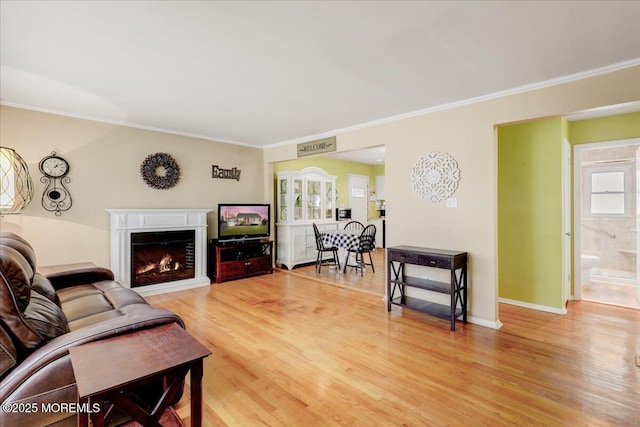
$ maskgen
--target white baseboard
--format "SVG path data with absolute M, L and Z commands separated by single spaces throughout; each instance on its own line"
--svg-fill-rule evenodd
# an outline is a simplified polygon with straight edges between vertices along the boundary
M 503 326 L 502 322 L 499 319 L 495 321 L 489 321 L 485 319 L 477 318 L 472 316 L 468 316 L 468 322 L 471 323 L 490 328 L 498 330 L 499 329 Z
M 503 298 L 499 298 L 499 302 L 503 303 L 522 307 L 551 313 L 564 315 L 567 314 L 566 308 L 559 308 L 551 307 L 535 304 L 514 300 Z
M 208 286 L 212 283 L 206 275 L 205 277 L 190 279 L 180 280 L 172 282 L 167 282 L 153 285 L 131 288 L 142 296 L 148 296 L 183 290 L 201 287 Z

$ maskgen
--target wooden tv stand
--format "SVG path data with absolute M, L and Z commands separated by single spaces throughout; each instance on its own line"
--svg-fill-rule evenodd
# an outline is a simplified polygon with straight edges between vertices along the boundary
M 209 275 L 211 280 L 217 283 L 263 274 L 269 274 L 273 273 L 273 263 L 272 259 L 273 247 L 273 242 L 269 240 L 250 240 L 237 242 L 221 241 L 214 239 L 210 241 L 209 254 Z

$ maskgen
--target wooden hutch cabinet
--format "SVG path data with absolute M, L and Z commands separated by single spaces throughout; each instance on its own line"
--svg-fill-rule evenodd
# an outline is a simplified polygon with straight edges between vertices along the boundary
M 314 262 L 317 256 L 314 231 L 312 224 L 316 224 L 320 232 L 337 229 L 337 223 L 334 218 L 335 200 L 336 191 L 335 187 L 336 177 L 317 167 L 311 167 L 298 171 L 285 171 L 277 173 L 277 185 L 276 189 L 277 199 L 276 215 L 277 265 L 283 265 L 290 269 L 299 264 Z

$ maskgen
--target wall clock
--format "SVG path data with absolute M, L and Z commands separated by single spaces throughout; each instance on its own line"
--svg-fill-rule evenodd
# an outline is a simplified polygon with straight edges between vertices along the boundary
M 70 209 L 72 202 L 72 198 L 66 185 L 71 181 L 68 175 L 70 168 L 69 163 L 63 158 L 59 156 L 54 150 L 50 155 L 43 158 L 39 164 L 39 169 L 43 175 L 40 180 L 45 186 L 42 197 L 42 205 L 45 210 L 55 213 L 56 216 L 60 216 L 62 212 Z

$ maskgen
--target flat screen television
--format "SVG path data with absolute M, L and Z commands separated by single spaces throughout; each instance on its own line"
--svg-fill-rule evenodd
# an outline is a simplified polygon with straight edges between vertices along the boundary
M 270 204 L 218 204 L 218 241 L 231 240 L 242 240 L 266 238 L 270 236 Z

